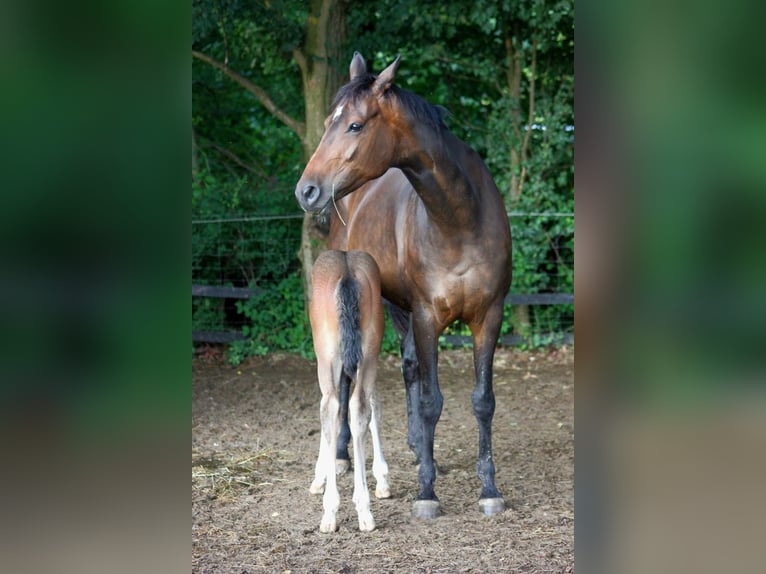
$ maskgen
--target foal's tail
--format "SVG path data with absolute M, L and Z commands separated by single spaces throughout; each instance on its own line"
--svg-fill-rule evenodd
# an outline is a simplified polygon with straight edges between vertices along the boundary
M 363 355 L 362 348 L 360 317 L 360 286 L 356 279 L 347 271 L 341 280 L 338 287 L 337 298 L 339 317 L 340 347 L 343 370 L 352 380 L 356 378 L 356 372 Z

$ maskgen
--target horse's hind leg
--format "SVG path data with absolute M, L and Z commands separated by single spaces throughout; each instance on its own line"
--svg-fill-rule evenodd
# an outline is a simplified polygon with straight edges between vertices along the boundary
M 401 338 L 400 347 L 402 362 L 402 374 L 405 386 L 408 428 L 407 441 L 408 445 L 415 455 L 416 459 L 416 464 L 420 464 L 421 456 L 419 451 L 422 440 L 422 424 L 419 413 L 420 393 L 420 385 L 418 375 L 418 362 L 415 348 L 414 335 L 412 325 L 412 314 L 397 307 L 384 299 L 384 304 L 388 310 L 392 325 Z
M 373 465 L 372 469 L 376 482 L 376 487 L 375 494 L 378 499 L 391 497 L 390 487 L 388 481 L 388 466 L 383 454 L 380 433 L 381 403 L 376 389 L 371 393 L 370 400 L 370 405 L 372 412 L 370 423 L 370 429 L 372 437 L 373 453 Z
M 482 484 L 482 488 L 479 504 L 483 513 L 487 515 L 497 514 L 505 509 L 505 503 L 495 484 L 495 469 L 492 453 L 492 424 L 495 407 L 495 398 L 493 388 L 493 362 L 495 347 L 500 328 L 502 316 L 502 305 L 497 305 L 488 311 L 483 324 L 474 329 L 474 360 L 476 383 L 472 396 L 473 409 L 479 428 L 479 451 L 477 467 L 477 473 Z
M 420 464 L 422 457 L 421 451 L 423 431 L 420 409 L 420 394 L 419 365 L 415 346 L 413 328 L 410 320 L 410 326 L 400 346 L 402 359 L 402 373 L 405 385 L 407 412 L 408 432 L 407 439 L 408 445 L 415 455 L 416 459 L 416 464 Z
M 328 442 L 325 438 L 324 433 L 320 431 L 320 444 L 319 453 L 315 467 L 315 474 L 314 479 L 309 488 L 309 491 L 313 494 L 320 494 L 324 492 L 324 488 L 326 476 L 326 459 L 329 454 L 325 452 L 329 447 Z
M 320 370 L 319 375 L 322 398 L 320 408 L 320 414 L 322 430 L 322 439 L 325 443 L 324 448 L 320 448 L 320 456 L 323 462 L 319 461 L 317 466 L 323 465 L 324 469 L 316 474 L 325 474 L 326 484 L 323 499 L 323 515 L 320 525 L 320 532 L 334 532 L 338 529 L 336 517 L 340 502 L 335 471 L 335 454 L 340 421 L 340 405 L 332 378 L 332 368 L 329 364 L 326 368 Z
M 370 423 L 371 411 L 367 395 L 370 384 L 374 385 L 375 369 L 368 364 L 360 369 L 360 375 L 349 403 L 349 419 L 354 451 L 354 491 L 353 498 L 357 512 L 360 531 L 371 531 L 375 529 L 375 522 L 370 509 L 370 498 L 366 479 L 365 448 L 367 429 Z

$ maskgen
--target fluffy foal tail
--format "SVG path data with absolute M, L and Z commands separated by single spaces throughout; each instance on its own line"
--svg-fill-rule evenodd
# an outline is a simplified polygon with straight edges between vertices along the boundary
M 343 370 L 351 379 L 355 379 L 358 366 L 363 357 L 360 323 L 360 286 L 356 279 L 347 271 L 338 285 L 337 300 L 339 315 L 340 347 Z

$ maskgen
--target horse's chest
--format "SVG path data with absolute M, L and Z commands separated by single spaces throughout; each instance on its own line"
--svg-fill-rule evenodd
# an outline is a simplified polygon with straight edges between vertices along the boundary
M 457 319 L 470 320 L 478 305 L 485 299 L 484 294 L 488 285 L 482 283 L 470 272 L 435 272 L 425 272 L 419 279 L 422 303 L 430 308 L 437 322 L 445 325 Z

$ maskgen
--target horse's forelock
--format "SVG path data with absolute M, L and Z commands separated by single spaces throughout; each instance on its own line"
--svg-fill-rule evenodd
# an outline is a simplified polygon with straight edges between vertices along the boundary
M 444 107 L 431 104 L 419 96 L 394 85 L 386 92 L 386 96 L 394 95 L 402 107 L 408 110 L 415 118 L 428 124 L 435 129 L 447 128 L 444 119 L 448 112 Z M 354 79 L 339 89 L 332 103 L 333 111 L 339 105 L 344 102 L 356 103 L 359 99 L 370 96 L 372 86 L 377 76 L 373 74 L 365 74 Z
M 352 80 L 340 88 L 336 94 L 331 106 L 334 110 L 341 102 L 349 101 L 353 103 L 364 96 L 369 95 L 370 90 L 376 76 L 372 74 L 365 74 Z

